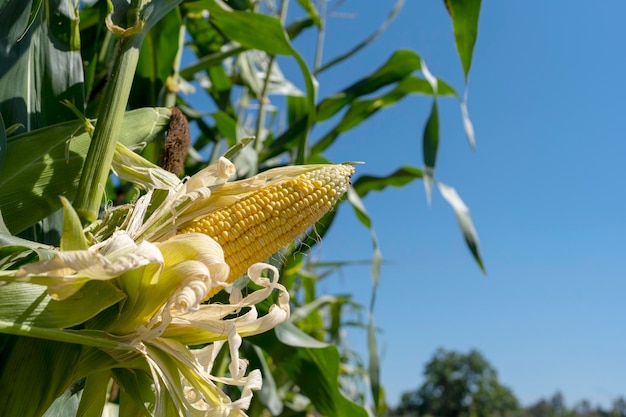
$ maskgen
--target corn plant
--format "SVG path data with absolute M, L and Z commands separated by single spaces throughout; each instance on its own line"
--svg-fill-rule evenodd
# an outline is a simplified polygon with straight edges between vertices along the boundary
M 327 15 L 335 4 L 326 0 L 298 0 L 302 17 L 288 22 L 289 1 L 209 0 L 100 0 L 81 3 L 75 0 L 0 1 L 0 16 L 0 282 L 0 416 L 177 416 L 296 415 L 360 416 L 385 414 L 384 390 L 380 386 L 373 299 L 367 310 L 344 297 L 318 296 L 315 283 L 329 272 L 304 256 L 326 235 L 340 206 L 346 201 L 373 237 L 372 271 L 375 295 L 381 259 L 374 230 L 361 200 L 367 193 L 424 179 L 428 194 L 434 184 L 453 207 L 469 249 L 482 269 L 477 237 L 466 207 L 453 189 L 434 178 L 439 136 L 438 100 L 443 96 L 459 100 L 470 144 L 475 140 L 464 97 L 430 72 L 417 52 L 399 49 L 369 75 L 327 98 L 317 98 L 316 76 L 361 51 L 381 33 L 403 6 L 398 0 L 383 25 L 349 51 L 325 63 L 321 60 Z M 326 150 L 354 127 L 410 94 L 432 96 L 432 107 L 423 135 L 424 167 L 406 166 L 383 178 L 363 174 L 358 164 L 333 163 L 325 157 Z M 466 81 L 476 35 L 480 1 L 449 0 L 444 3 L 450 14 Z M 369 364 L 341 346 L 347 308 L 367 312 Z M 304 80 L 302 92 L 280 71 L 277 55 L 294 59 Z M 305 31 L 318 32 L 316 51 L 296 51 L 291 41 Z M 336 117 L 340 120 L 328 133 L 314 138 L 314 125 Z M 284 114 L 285 126 L 276 123 L 276 114 Z

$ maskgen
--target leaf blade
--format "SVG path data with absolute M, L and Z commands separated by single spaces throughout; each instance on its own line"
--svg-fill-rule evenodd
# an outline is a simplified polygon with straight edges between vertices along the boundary
M 479 17 L 481 4 L 481 0 L 446 0 L 446 4 L 453 23 L 453 28 L 457 50 L 462 63 L 466 84 L 468 77 L 472 60 L 474 46 L 477 38 Z

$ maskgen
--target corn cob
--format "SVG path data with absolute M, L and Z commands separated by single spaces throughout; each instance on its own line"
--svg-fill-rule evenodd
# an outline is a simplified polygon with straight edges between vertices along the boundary
M 253 192 L 230 205 L 218 209 L 205 216 L 193 221 L 180 230 L 179 233 L 204 233 L 216 240 L 223 247 L 226 264 L 231 268 L 227 282 L 231 282 L 246 272 L 249 266 L 267 258 L 292 241 L 327 213 L 348 188 L 350 178 L 354 171 L 354 167 L 350 165 L 321 165 L 320 167 L 296 176 L 279 180 Z M 209 295 L 210 297 L 221 288 L 214 288 Z

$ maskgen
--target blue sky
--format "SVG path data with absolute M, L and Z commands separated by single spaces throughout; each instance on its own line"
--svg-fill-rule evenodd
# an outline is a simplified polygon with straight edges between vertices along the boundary
M 623 331 L 626 318 L 624 244 L 626 201 L 620 184 L 626 173 L 623 121 L 626 61 L 622 46 L 625 3 L 615 0 L 603 2 L 601 7 L 582 1 L 554 2 L 536 1 L 518 2 L 483 1 L 478 41 L 470 76 L 469 109 L 476 130 L 477 150 L 472 152 L 463 134 L 458 104 L 450 99 L 441 102 L 441 142 L 436 176 L 456 188 L 470 209 L 480 237 L 488 275 L 483 277 L 467 252 L 451 210 L 436 192 L 430 209 L 426 204 L 422 182 L 368 196 L 364 201 L 373 219 L 385 259 L 375 313 L 382 356 L 382 379 L 390 404 L 397 404 L 401 392 L 419 387 L 423 367 L 438 347 L 464 351 L 479 349 L 499 372 L 499 377 L 525 405 L 561 390 L 569 406 L 583 398 L 606 405 L 617 396 L 626 394 L 626 338 Z M 395 49 L 408 48 L 420 53 L 433 73 L 463 91 L 462 72 L 454 46 L 449 19 L 440 1 L 424 2 L 408 0 L 398 18 L 374 44 L 346 63 L 320 77 L 320 97 L 327 96 L 376 69 Z M 334 161 L 362 160 L 358 174 L 385 175 L 400 165 L 421 165 L 421 134 L 430 104 L 429 98 L 413 97 L 382 111 L 366 123 L 353 130 L 329 150 Z M 383 20 L 392 2 L 347 1 L 339 10 L 355 17 L 330 19 L 325 57 L 332 58 L 364 37 Z M 314 255 L 323 260 L 365 259 L 371 252 L 369 236 L 345 205 L 340 211 L 339 221 Z M 331 293 L 353 292 L 357 300 L 367 304 L 371 287 L 368 267 L 351 267 L 323 282 L 320 288 Z M 351 345 L 363 352 L 366 334 L 350 332 Z M 309 48 L 313 39 L 304 37 L 295 46 Z

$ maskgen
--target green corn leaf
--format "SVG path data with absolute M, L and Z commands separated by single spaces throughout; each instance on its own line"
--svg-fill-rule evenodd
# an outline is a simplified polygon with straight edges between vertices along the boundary
M 62 206 L 58 196 L 64 196 L 71 200 L 74 196 L 90 139 L 81 121 L 71 121 L 47 127 L 9 138 L 5 163 L 0 176 L 0 208 L 7 228 L 14 234 L 23 230 L 49 215 Z M 169 120 L 169 110 L 164 108 L 146 108 L 129 112 L 125 115 L 118 141 L 127 146 L 131 146 L 150 141 L 167 128 Z
M 311 152 L 314 155 L 322 152 L 334 143 L 338 136 L 359 125 L 380 110 L 384 108 L 395 104 L 410 94 L 420 94 L 433 95 L 433 89 L 429 82 L 425 79 L 414 76 L 408 76 L 403 79 L 390 91 L 378 97 L 364 100 L 353 100 L 348 110 L 343 116 L 336 126 L 313 145 Z M 454 89 L 444 82 L 438 79 L 438 95 L 458 96 Z
M 60 248 L 62 251 L 77 250 L 88 250 L 89 245 L 85 236 L 80 219 L 68 200 L 61 196 L 61 201 L 63 206 L 64 216 L 63 229 L 62 231 Z
M 95 371 L 86 377 L 84 387 L 76 417 L 101 417 L 103 414 L 103 410 L 107 400 L 108 384 L 112 376 L 111 371 L 107 369 L 108 370 Z
M 252 369 L 260 369 L 263 377 L 263 383 L 261 389 L 255 393 L 254 398 L 258 398 L 261 403 L 266 406 L 273 416 L 281 415 L 284 408 L 283 402 L 279 393 L 277 384 L 263 352 L 259 347 L 251 344 L 244 340 L 242 346 L 249 364 Z
M 322 25 L 319 14 L 312 0 L 297 0 L 297 2 L 306 12 L 309 16 L 315 23 L 318 27 Z
M 414 71 L 421 69 L 421 58 L 414 51 L 408 50 L 398 50 L 375 72 L 351 85 L 345 89 L 324 100 L 319 104 L 318 109 L 317 120 L 322 121 L 331 117 L 356 98 L 373 92 L 388 85 L 401 81 Z
M 138 411 L 141 411 L 144 415 L 149 416 L 153 414 L 146 408 L 146 404 L 154 404 L 156 400 L 155 394 L 151 387 L 154 383 L 150 376 L 145 372 L 134 369 L 112 369 L 113 373 L 122 390 L 120 398 L 120 406 L 122 410 L 126 411 L 127 407 L 134 408 Z M 123 414 L 127 416 L 140 414 Z
M 425 166 L 434 170 L 438 150 L 439 140 L 439 119 L 437 101 L 434 100 L 431 108 L 431 112 L 426 123 L 423 134 L 423 157 Z
M 484 274 L 486 270 L 480 254 L 479 242 L 478 235 L 474 226 L 468 209 L 454 188 L 448 186 L 440 182 L 436 182 L 438 187 L 442 196 L 443 196 L 453 209 L 465 241 L 479 267 Z
M 3 2 L 0 12 L 0 44 L 5 45 L 0 52 L 0 110 L 7 124 L 11 125 L 21 123 L 26 131 L 72 119 L 74 114 L 60 103 L 64 98 L 79 108 L 84 108 L 83 87 L 83 71 L 78 28 L 78 19 L 74 3 L 63 0 L 52 0 L 44 2 L 40 0 L 29 0 L 21 2 Z
M 262 334 L 246 338 L 270 355 L 272 362 L 290 377 L 298 386 L 303 394 L 309 398 L 316 409 L 323 415 L 338 417 L 367 417 L 367 412 L 360 406 L 347 399 L 340 391 L 338 382 L 340 359 L 339 352 L 335 346 L 329 346 L 318 348 L 294 347 L 281 340 L 274 331 L 269 331 Z
M 337 301 L 336 297 L 328 295 L 324 295 L 316 298 L 312 301 L 304 305 L 292 310 L 290 315 L 289 322 L 294 323 L 303 319 L 307 317 L 308 315 L 317 311 L 324 305 L 333 303 Z M 345 265 L 344 262 L 340 264 Z
M 365 197 L 370 191 L 382 191 L 389 186 L 398 187 L 402 187 L 408 184 L 414 180 L 423 178 L 423 172 L 418 168 L 410 166 L 405 166 L 399 168 L 390 175 L 382 177 L 365 175 L 361 176 L 354 182 L 353 187 L 361 198 Z
M 0 404 L 0 416 L 40 417 L 49 408 L 56 398 L 62 395 L 72 382 L 73 370 L 81 351 L 81 345 L 55 342 L 28 337 L 12 337 L 9 342 L 4 344 L 0 356 L 0 390 L 2 397 Z
M 423 158 L 425 166 L 424 173 L 424 183 L 426 191 L 427 200 L 430 202 L 431 196 L 431 190 L 439 143 L 439 120 L 437 100 L 435 98 L 432 105 L 431 112 L 424 128 L 422 144 L 423 146 Z
M 79 398 L 76 394 L 80 386 L 80 382 L 75 382 L 59 397 L 55 400 L 42 417 L 75 417 L 79 406 Z
M 31 327 L 46 329 L 63 328 L 70 328 L 85 322 L 107 308 L 119 302 L 125 298 L 125 294 L 109 283 L 92 281 L 86 284 L 72 296 L 61 301 L 54 300 L 48 295 L 45 286 L 26 283 L 12 283 L 0 287 L 0 322 L 19 324 L 25 332 Z
M 476 41 L 478 30 L 478 23 L 481 4 L 481 0 L 445 0 L 445 4 L 452 19 L 456 46 L 460 57 L 464 72 L 466 84 L 471 65 L 474 45 Z

